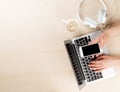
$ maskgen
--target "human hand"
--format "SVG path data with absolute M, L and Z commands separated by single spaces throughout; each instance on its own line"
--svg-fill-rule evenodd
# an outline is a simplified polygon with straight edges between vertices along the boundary
M 120 65 L 120 62 L 118 58 L 116 57 L 114 57 L 106 55 L 99 55 L 96 60 L 91 61 L 89 65 L 87 65 L 91 68 L 90 69 L 97 71 L 95 72 L 100 72 L 102 70 L 107 68 L 112 67 L 119 65 Z
M 99 43 L 99 44 L 101 48 L 107 43 L 110 37 L 110 33 L 109 32 L 105 32 L 103 33 L 96 39 L 89 43 L 92 44 Z
M 103 33 L 96 39 L 91 42 L 90 44 L 100 43 L 100 47 L 102 47 L 106 44 L 109 39 L 113 37 L 120 36 L 120 22 L 116 22 L 116 23 L 109 28 L 110 29 L 105 29 Z

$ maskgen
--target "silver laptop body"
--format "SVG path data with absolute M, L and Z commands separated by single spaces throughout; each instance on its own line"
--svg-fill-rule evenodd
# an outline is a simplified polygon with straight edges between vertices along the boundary
M 93 32 L 79 37 L 73 39 L 67 40 L 64 42 L 66 47 L 66 49 L 68 53 L 68 55 L 70 59 L 72 67 L 74 71 L 75 77 L 76 75 L 77 82 L 79 86 L 79 88 L 83 88 L 84 86 L 92 83 L 98 81 L 109 78 L 115 75 L 115 73 L 112 67 L 104 70 L 100 72 L 95 72 L 95 71 L 90 69 L 88 66 L 88 64 L 91 60 L 96 58 L 94 54 L 94 58 L 93 55 L 85 56 L 86 57 L 81 57 L 79 49 L 81 47 L 87 45 L 93 40 L 94 40 L 100 35 L 101 35 L 102 32 L 100 31 L 95 31 L 97 32 Z M 102 49 L 102 53 L 104 54 L 108 54 L 108 51 L 106 46 L 105 45 Z

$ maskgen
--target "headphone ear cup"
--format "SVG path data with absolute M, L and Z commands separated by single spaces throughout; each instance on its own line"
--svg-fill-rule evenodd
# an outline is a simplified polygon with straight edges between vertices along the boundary
M 101 23 L 105 23 L 106 19 L 107 11 L 103 9 L 102 9 L 98 11 L 98 22 Z
M 96 28 L 98 23 L 91 18 L 87 17 L 86 16 L 83 20 L 84 24 L 87 25 L 92 28 Z

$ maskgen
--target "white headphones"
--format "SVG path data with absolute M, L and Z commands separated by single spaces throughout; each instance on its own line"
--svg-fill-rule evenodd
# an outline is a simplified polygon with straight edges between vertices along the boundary
M 89 17 L 85 17 L 82 21 L 82 18 L 80 16 L 80 10 L 81 4 L 84 3 L 82 2 L 86 0 L 81 0 L 78 7 L 79 11 L 79 15 L 78 15 L 80 20 L 83 24 L 87 25 L 92 28 L 96 28 L 98 24 L 102 24 L 105 23 L 106 19 L 107 12 L 107 8 L 104 2 L 102 1 L 104 0 L 99 0 L 102 5 L 103 5 L 104 9 L 100 9 L 98 12 L 98 21 L 96 21 Z

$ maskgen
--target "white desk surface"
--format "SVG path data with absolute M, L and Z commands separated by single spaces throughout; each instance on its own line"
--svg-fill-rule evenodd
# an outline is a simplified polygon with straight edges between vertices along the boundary
M 76 34 L 71 33 L 66 30 L 63 23 L 60 21 L 63 19 L 68 19 L 72 18 L 75 14 L 75 9 L 76 11 L 74 0 L 1 0 L 0 3 L 0 92 L 107 92 L 118 92 L 120 89 L 120 74 L 118 68 L 118 74 L 113 78 L 106 80 L 87 86 L 81 90 L 79 90 L 77 85 L 73 71 L 68 57 L 66 51 L 63 41 L 70 38 L 73 38 Z M 108 47 L 111 55 L 115 55 L 120 56 L 120 37 L 115 37 L 108 43 Z M 78 33 L 81 35 L 92 31 L 88 27 L 81 24 L 81 31 Z M 118 20 L 120 15 L 119 11 L 113 18 L 114 22 Z M 119 7 L 120 0 L 116 0 Z M 111 2 L 106 1 L 107 5 Z M 91 5 L 97 7 L 97 4 Z M 114 11 L 115 7 L 111 10 Z

